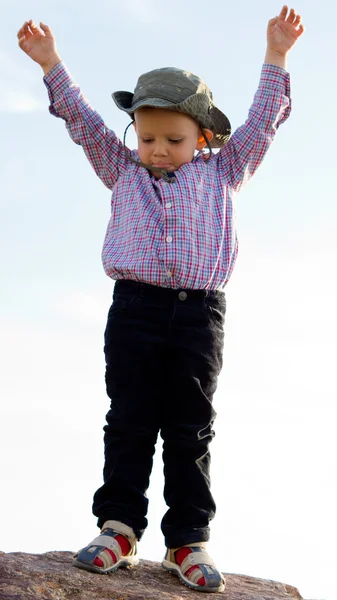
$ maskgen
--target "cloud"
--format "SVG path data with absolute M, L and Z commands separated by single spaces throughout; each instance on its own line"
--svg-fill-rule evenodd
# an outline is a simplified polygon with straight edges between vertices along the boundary
M 5 52 L 0 49 L 0 79 L 2 82 L 2 92 L 0 98 L 0 112 L 7 112 L 15 113 L 30 112 L 45 109 L 45 102 L 41 101 L 38 94 L 34 89 L 37 84 L 41 87 L 41 77 L 32 69 L 24 68 L 23 64 L 19 60 L 15 60 L 8 52 Z

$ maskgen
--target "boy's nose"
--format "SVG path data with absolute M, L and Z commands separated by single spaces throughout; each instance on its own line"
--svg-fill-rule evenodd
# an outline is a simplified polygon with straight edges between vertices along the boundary
M 159 143 L 155 145 L 154 152 L 154 156 L 160 157 L 161 156 L 167 156 L 168 152 L 165 144 L 161 144 Z

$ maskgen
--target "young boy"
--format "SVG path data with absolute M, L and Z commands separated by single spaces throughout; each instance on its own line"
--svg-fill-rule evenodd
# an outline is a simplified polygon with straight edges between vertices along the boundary
M 210 444 L 215 413 L 212 402 L 222 364 L 225 305 L 224 288 L 231 275 L 237 255 L 237 242 L 234 222 L 233 197 L 262 161 L 279 125 L 286 120 L 290 111 L 289 74 L 285 71 L 287 54 L 303 32 L 301 17 L 284 5 L 279 15 L 268 23 L 266 56 L 258 89 L 246 123 L 231 136 L 229 119 L 215 106 L 210 89 L 196 75 L 173 68 L 156 69 L 139 77 L 134 93 L 114 92 L 113 98 L 118 107 L 131 116 L 138 139 L 138 151 L 130 151 L 105 124 L 87 102 L 62 63 L 50 27 L 41 23 L 41 30 L 30 20 L 18 32 L 19 46 L 43 68 L 53 114 L 64 119 L 73 142 L 81 145 L 96 173 L 112 192 L 111 214 L 103 249 L 103 262 L 106 274 L 116 281 L 105 334 L 106 384 L 111 405 L 106 417 L 104 484 L 94 495 L 93 512 L 98 518 L 101 534 L 75 556 L 75 566 L 99 573 L 114 572 L 118 567 L 135 565 L 138 561 L 136 545 L 147 525 L 147 491 L 158 432 L 162 435 L 165 483 L 164 496 L 169 509 L 161 521 L 167 552 L 162 564 L 190 588 L 206 592 L 221 592 L 224 588 L 224 579 L 206 552 L 210 521 L 215 515 L 215 505 L 210 489 Z M 212 154 L 212 147 L 221 149 L 217 154 Z M 201 151 L 208 146 L 208 157 Z

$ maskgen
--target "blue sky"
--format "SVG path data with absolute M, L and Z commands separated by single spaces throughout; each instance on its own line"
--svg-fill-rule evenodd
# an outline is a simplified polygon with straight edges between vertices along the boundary
M 95 519 L 91 514 L 92 493 L 100 485 L 103 455 L 102 430 L 109 400 L 105 397 L 102 337 L 113 286 L 103 272 L 99 256 L 110 211 L 110 195 L 94 174 L 78 147 L 70 142 L 62 121 L 50 116 L 41 69 L 17 48 L 16 32 L 26 19 L 42 20 L 52 26 L 60 53 L 93 106 L 121 137 L 128 120 L 112 103 L 111 92 L 120 89 L 132 90 L 140 73 L 160 66 L 176 66 L 196 73 L 207 81 L 220 108 L 228 115 L 234 128 L 244 122 L 258 82 L 264 55 L 267 20 L 278 13 L 282 5 L 272 0 L 203 3 L 199 0 L 163 4 L 150 0 L 59 2 L 0 0 L 4 26 L 0 42 L 0 166 L 1 321 L 0 432 L 2 485 L 1 512 L 2 551 L 40 552 L 56 549 L 77 550 L 96 535 Z M 239 259 L 226 293 L 228 303 L 224 366 L 215 400 L 217 435 L 213 443 L 213 486 L 218 508 L 209 549 L 222 571 L 275 579 L 297 586 L 304 598 L 335 599 L 336 481 L 336 300 L 337 216 L 335 182 L 336 94 L 335 26 L 337 9 L 332 3 L 303 0 L 293 6 L 302 14 L 306 31 L 289 56 L 293 104 L 292 117 L 279 129 L 274 145 L 252 181 L 237 197 Z M 164 550 L 159 524 L 163 513 L 161 461 L 159 447 L 150 488 L 150 525 L 140 545 L 141 557 L 161 561 Z

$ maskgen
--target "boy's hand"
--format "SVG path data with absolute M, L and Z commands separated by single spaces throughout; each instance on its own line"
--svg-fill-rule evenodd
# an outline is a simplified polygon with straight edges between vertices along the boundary
M 40 23 L 41 30 L 32 20 L 25 22 L 17 34 L 19 47 L 33 60 L 39 64 L 43 69 L 45 74 L 53 68 L 61 59 L 57 52 L 55 39 L 51 30 L 47 25 Z
M 291 8 L 288 15 L 288 7 L 284 5 L 279 15 L 279 16 L 272 19 L 268 22 L 267 35 L 267 50 L 285 56 L 304 32 L 304 28 L 301 22 L 301 16 L 296 14 L 295 10 Z

